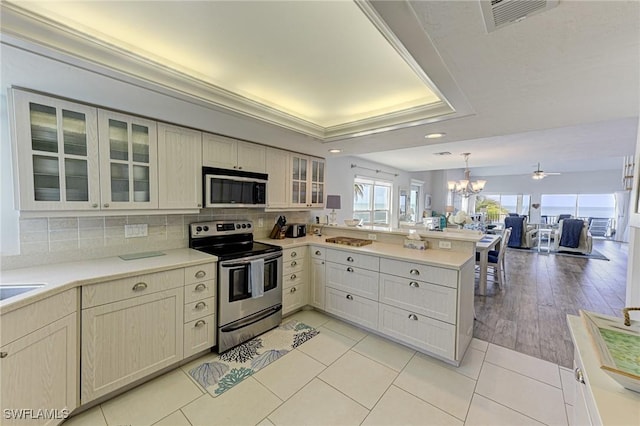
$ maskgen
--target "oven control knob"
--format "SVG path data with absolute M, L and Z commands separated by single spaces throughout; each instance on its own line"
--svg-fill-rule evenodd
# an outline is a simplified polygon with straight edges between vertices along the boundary
M 236 224 L 236 229 L 240 229 L 240 224 Z
M 202 227 L 201 226 L 197 226 L 196 228 L 196 232 L 200 232 L 202 231 Z
M 248 223 L 247 226 L 247 228 L 251 228 L 252 224 L 251 226 L 251 223 Z
M 208 226 L 204 226 L 203 229 L 205 232 L 209 230 L 209 227 Z
M 243 229 L 246 228 L 246 224 L 242 224 L 241 226 Z

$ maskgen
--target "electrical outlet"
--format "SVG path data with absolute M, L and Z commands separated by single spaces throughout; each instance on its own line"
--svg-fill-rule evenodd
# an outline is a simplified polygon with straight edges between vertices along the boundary
M 452 246 L 451 241 L 439 241 L 439 248 L 444 249 L 451 249 Z
M 257 225 L 258 223 L 258 228 L 262 228 L 264 225 L 264 219 L 262 218 L 258 218 Z
M 375 234 L 368 234 L 368 239 L 373 240 L 377 240 L 377 235 Z
M 131 225 L 124 225 L 125 234 L 125 238 L 129 238 L 144 237 L 148 235 L 148 224 L 133 224 Z

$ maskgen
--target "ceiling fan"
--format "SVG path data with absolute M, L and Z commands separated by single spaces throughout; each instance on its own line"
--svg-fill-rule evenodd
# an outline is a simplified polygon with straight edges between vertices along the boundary
M 532 175 L 532 179 L 536 180 L 540 180 L 545 178 L 546 176 L 555 175 L 559 175 L 562 173 L 554 172 L 544 172 L 544 171 L 540 169 L 540 163 L 537 163 L 537 170 L 534 171 Z

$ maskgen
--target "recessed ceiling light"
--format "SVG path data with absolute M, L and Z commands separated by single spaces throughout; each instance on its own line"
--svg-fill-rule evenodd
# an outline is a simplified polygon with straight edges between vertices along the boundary
M 430 133 L 425 136 L 425 138 L 429 139 L 433 139 L 440 138 L 446 135 L 446 133 Z
M 341 151 L 341 149 L 330 149 L 329 152 L 332 153 L 340 153 Z

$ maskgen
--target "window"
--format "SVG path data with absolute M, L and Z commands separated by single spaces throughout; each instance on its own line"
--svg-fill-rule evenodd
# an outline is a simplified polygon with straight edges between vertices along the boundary
M 391 221 L 392 182 L 356 177 L 354 181 L 354 218 L 363 219 L 363 224 L 389 226 Z
M 475 206 L 475 212 L 478 213 L 485 211 L 487 220 L 493 222 L 503 222 L 508 213 L 514 213 L 527 216 L 529 215 L 531 195 L 525 194 L 520 194 L 516 195 L 510 194 L 486 194 L 482 195 L 478 195 Z
M 557 218 L 560 214 L 570 214 L 572 217 L 583 218 L 595 217 L 600 218 L 615 218 L 615 198 L 614 194 L 542 194 L 541 199 L 541 216 L 552 218 L 551 222 L 554 223 Z

